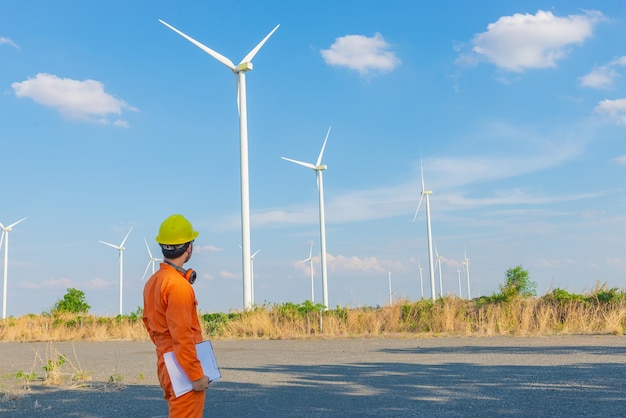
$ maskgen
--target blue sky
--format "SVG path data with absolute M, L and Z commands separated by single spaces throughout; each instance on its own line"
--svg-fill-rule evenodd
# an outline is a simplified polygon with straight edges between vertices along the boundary
M 621 1 L 577 1 L 389 2 L 230 2 L 113 1 L 103 2 L 63 1 L 3 1 L 0 5 L 0 87 L 1 223 L 6 226 L 27 217 L 9 233 L 7 315 L 46 312 L 71 287 L 83 290 L 95 314 L 116 315 L 119 310 L 119 252 L 99 241 L 119 244 L 132 227 L 124 253 L 123 312 L 129 313 L 141 305 L 142 277 L 149 260 L 144 238 L 155 256 L 159 251 L 154 239 L 161 221 L 173 213 L 183 213 L 200 233 L 190 264 L 200 276 L 194 287 L 203 312 L 241 310 L 243 303 L 240 208 L 239 129 L 234 75 L 225 66 L 157 21 L 163 20 L 237 63 L 277 24 L 281 25 L 257 54 L 247 78 L 251 227 L 251 252 L 259 250 L 254 263 L 255 303 L 301 302 L 312 297 L 307 258 L 313 241 L 315 302 L 322 302 L 319 256 L 318 197 L 314 172 L 283 160 L 281 156 L 315 163 L 328 128 L 332 127 L 323 157 L 328 265 L 329 306 L 383 305 L 389 301 L 389 272 L 394 298 L 420 299 L 419 264 L 423 267 L 424 297 L 430 297 L 424 206 L 412 223 L 421 192 L 420 160 L 422 156 L 426 188 L 431 190 L 432 237 L 441 258 L 443 293 L 459 293 L 458 272 L 468 254 L 472 297 L 496 292 L 508 268 L 521 264 L 536 282 L 539 295 L 558 287 L 576 293 L 591 291 L 597 283 L 624 288 L 626 272 L 626 139 L 626 5 Z M 464 279 L 460 296 L 468 296 Z

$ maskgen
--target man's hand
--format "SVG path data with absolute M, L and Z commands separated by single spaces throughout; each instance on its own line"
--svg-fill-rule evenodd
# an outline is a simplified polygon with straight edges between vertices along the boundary
M 209 379 L 206 375 L 201 378 L 197 380 L 192 382 L 192 390 L 196 392 L 203 391 L 207 390 L 209 386 Z

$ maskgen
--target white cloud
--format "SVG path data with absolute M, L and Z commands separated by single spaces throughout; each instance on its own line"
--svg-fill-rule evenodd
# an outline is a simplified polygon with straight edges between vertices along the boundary
M 65 78 L 60 78 L 54 75 L 39 72 L 35 78 L 29 78 L 22 82 L 16 82 L 12 84 L 15 94 L 19 98 L 27 97 L 42 105 L 54 108 L 68 118 L 98 123 L 109 123 L 107 118 L 110 114 L 121 115 L 123 110 L 138 111 L 122 100 L 117 99 L 105 92 L 102 83 L 94 80 L 86 80 L 82 81 Z M 127 126 L 126 122 L 119 120 L 115 122 L 115 126 Z
M 354 256 L 348 257 L 341 255 L 337 255 L 327 254 L 328 266 L 331 271 L 347 271 L 370 272 L 385 272 L 388 270 L 384 268 L 376 257 L 366 257 L 362 258 Z
M 219 252 L 223 251 L 223 249 L 213 245 L 198 246 L 194 245 L 194 251 L 203 252 Z
M 330 65 L 344 67 L 358 71 L 362 75 L 370 74 L 372 72 L 389 72 L 396 68 L 401 62 L 394 53 L 390 51 L 390 45 L 384 39 L 381 34 L 377 33 L 371 38 L 360 35 L 347 35 L 336 39 L 329 49 L 322 50 L 321 53 L 326 63 Z
M 607 117 L 614 122 L 619 124 L 626 125 L 626 98 L 620 98 L 622 99 L 609 100 L 611 99 L 606 99 L 602 101 L 595 107 L 594 112 L 600 115 Z
M 615 161 L 621 165 L 626 165 L 626 155 L 621 155 L 623 156 L 617 157 L 613 160 Z
M 511 16 L 503 16 L 494 23 L 489 24 L 486 32 L 476 34 L 472 40 L 474 57 L 479 60 L 485 60 L 494 64 L 498 67 L 509 71 L 522 72 L 526 69 L 547 68 L 556 66 L 557 61 L 563 59 L 567 54 L 567 47 L 582 43 L 591 36 L 595 25 L 604 19 L 603 13 L 596 11 L 589 11 L 579 15 L 570 15 L 566 17 L 555 17 L 551 12 L 539 10 L 535 15 L 529 14 L 515 14 Z M 458 62 L 471 61 L 473 57 L 461 56 Z
M 105 289 L 110 287 L 114 284 L 113 282 L 104 280 L 100 278 L 93 278 L 95 279 L 91 279 L 88 283 L 87 288 L 92 289 Z
M 239 275 L 229 271 L 223 270 L 221 271 L 220 271 L 219 275 L 224 278 L 231 279 L 239 278 L 241 276 Z
M 613 69 L 605 66 L 595 68 L 589 73 L 579 79 L 582 86 L 600 89 L 607 89 L 613 86 L 614 80 L 620 75 Z
M 70 288 L 75 286 L 73 281 L 67 278 L 63 278 L 59 279 L 51 279 L 45 282 L 45 286 L 50 287 L 66 288 Z
M 617 258 L 606 259 L 606 264 L 621 272 L 626 272 L 626 260 L 622 257 L 615 257 Z
M 596 67 L 589 73 L 579 79 L 582 86 L 600 89 L 607 89 L 613 87 L 614 82 L 620 75 L 615 69 L 616 66 L 626 66 L 626 56 L 622 56 L 608 63 L 607 65 Z
M 0 45 L 4 44 L 7 45 L 13 46 L 14 48 L 19 49 L 19 47 L 15 42 L 8 38 L 2 37 L 0 37 Z

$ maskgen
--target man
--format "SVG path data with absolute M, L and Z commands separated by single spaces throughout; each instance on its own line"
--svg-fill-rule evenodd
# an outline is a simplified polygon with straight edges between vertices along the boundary
M 156 241 L 160 244 L 164 260 L 159 269 L 146 283 L 143 294 L 144 300 L 143 321 L 150 336 L 156 347 L 158 377 L 168 403 L 169 417 L 202 417 L 205 400 L 205 392 L 209 385 L 209 379 L 204 373 L 196 352 L 196 344 L 202 342 L 202 333 L 197 311 L 197 302 L 192 284 L 195 279 L 195 273 L 192 269 L 186 270 L 182 266 L 192 257 L 193 243 L 199 233 L 193 230 L 191 223 L 182 215 L 176 214 L 169 217 L 161 224 Z M 162 354 L 173 351 L 176 358 L 192 384 L 192 391 L 177 397 L 174 393 L 169 375 Z

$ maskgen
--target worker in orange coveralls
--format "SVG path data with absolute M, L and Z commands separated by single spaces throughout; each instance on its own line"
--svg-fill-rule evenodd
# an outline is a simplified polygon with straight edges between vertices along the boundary
M 195 279 L 195 271 L 183 269 L 183 264 L 189 261 L 198 232 L 193 230 L 191 223 L 181 215 L 177 214 L 169 217 L 161 224 L 156 241 L 161 245 L 164 261 L 159 268 L 146 283 L 143 294 L 144 300 L 143 321 L 148 332 L 156 347 L 158 377 L 168 403 L 169 417 L 202 417 L 205 401 L 205 395 L 209 385 L 209 378 L 204 373 L 196 354 L 196 344 L 202 342 L 202 334 L 197 311 L 197 302 L 192 285 Z M 176 397 L 163 358 L 163 354 L 172 350 L 180 365 L 192 383 L 192 391 Z

